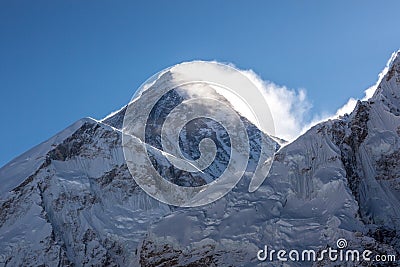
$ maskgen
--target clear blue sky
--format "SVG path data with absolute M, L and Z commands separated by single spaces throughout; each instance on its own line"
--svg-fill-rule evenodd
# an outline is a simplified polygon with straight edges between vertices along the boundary
M 216 1 L 145 1 L 143 5 L 132 1 L 41 1 L 1 0 L 0 5 L 0 110 L 2 117 L 0 136 L 0 166 L 37 144 L 47 139 L 80 118 L 90 116 L 99 119 L 128 102 L 136 88 L 149 77 L 164 68 L 183 61 L 198 59 L 231 62 L 243 69 L 252 69 L 264 79 L 293 88 L 305 88 L 314 107 L 312 113 L 333 112 L 351 96 L 362 97 L 364 90 L 375 82 L 379 73 L 393 51 L 400 47 L 400 1 L 292 1 Z

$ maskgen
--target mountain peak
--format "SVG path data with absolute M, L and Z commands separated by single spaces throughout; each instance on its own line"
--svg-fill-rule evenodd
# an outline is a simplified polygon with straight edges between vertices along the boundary
M 397 50 L 399 51 L 393 53 L 387 64 L 387 72 L 385 76 L 386 81 L 388 81 L 394 78 L 399 82 L 400 70 L 400 50 Z
M 376 90 L 371 100 L 373 102 L 380 103 L 387 107 L 390 112 L 396 115 L 400 115 L 400 60 L 400 49 L 399 51 L 394 52 L 388 62 L 385 68 L 381 73 L 378 81 Z

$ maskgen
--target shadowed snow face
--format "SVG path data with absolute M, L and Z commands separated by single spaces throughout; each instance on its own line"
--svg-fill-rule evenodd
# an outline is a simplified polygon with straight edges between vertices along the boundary
M 265 98 L 257 86 L 241 72 L 229 66 L 217 63 L 196 61 L 177 65 L 154 76 L 139 89 L 128 106 L 124 119 L 123 130 L 123 145 L 125 158 L 129 169 L 136 182 L 150 195 L 161 201 L 172 205 L 190 207 L 208 204 L 222 197 L 234 187 L 251 165 L 253 176 L 249 186 L 249 192 L 255 191 L 267 176 L 277 144 L 263 132 L 274 135 L 274 124 Z M 180 172 L 191 178 L 189 184 L 184 181 L 171 180 L 171 176 L 157 165 L 161 158 L 171 173 Z M 256 163 L 249 164 L 250 158 L 256 158 Z M 256 151 L 257 157 L 249 156 Z

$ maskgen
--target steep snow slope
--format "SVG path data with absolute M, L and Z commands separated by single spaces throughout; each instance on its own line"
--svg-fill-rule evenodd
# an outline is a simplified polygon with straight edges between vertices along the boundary
M 134 256 L 137 242 L 145 232 L 149 221 L 168 213 L 170 208 L 154 200 L 137 188 L 126 167 L 120 145 L 120 133 L 111 127 L 93 120 L 85 120 L 77 130 L 45 154 L 43 163 L 29 177 L 7 194 L 1 205 L 0 218 L 0 262 L 5 265 L 36 265 L 45 264 L 51 266 L 71 264 L 82 265 L 88 264 L 129 265 Z M 17 172 L 14 177 L 25 175 Z
M 344 238 L 349 241 L 349 247 L 353 249 L 370 249 L 375 254 L 396 254 L 400 252 L 399 241 L 400 154 L 399 147 L 400 123 L 400 56 L 398 51 L 389 63 L 388 71 L 378 85 L 374 96 L 368 101 L 359 103 L 351 114 L 336 120 L 331 120 L 317 125 L 295 141 L 281 149 L 276 155 L 270 174 L 256 194 L 247 194 L 240 185 L 223 199 L 206 207 L 175 212 L 152 225 L 140 251 L 140 262 L 147 266 L 155 266 L 173 264 L 186 265 L 204 263 L 208 265 L 244 265 L 253 266 L 260 263 L 256 257 L 257 250 L 267 245 L 272 249 L 312 249 L 320 251 L 327 246 L 335 247 L 337 239 Z M 291 265 L 309 265 L 309 263 L 298 263 L 292 262 Z M 279 267 L 282 262 L 274 262 Z M 167 227 L 170 225 L 180 225 L 176 227 Z
M 350 248 L 369 249 L 376 253 L 399 253 L 400 152 L 399 148 L 400 122 L 400 56 L 397 52 L 391 61 L 387 72 L 378 85 L 374 95 L 369 101 L 359 102 L 352 113 L 339 119 L 325 122 L 315 126 L 294 142 L 283 147 L 276 155 L 270 174 L 259 189 L 253 193 L 248 193 L 249 175 L 245 175 L 231 192 L 214 203 L 196 208 L 179 208 L 167 206 L 146 195 L 134 182 L 125 164 L 121 146 L 121 130 L 125 108 L 100 122 L 89 119 L 81 120 L 55 137 L 24 154 L 1 169 L 0 219 L 0 266 L 35 265 L 64 266 L 68 265 L 173 266 L 266 266 L 257 260 L 257 251 L 267 245 L 273 249 L 314 249 L 319 252 L 327 246 L 334 247 L 338 238 L 347 238 Z M 193 182 L 193 177 L 174 169 L 159 155 L 160 144 L 157 138 L 149 136 L 146 142 L 151 143 L 156 169 L 178 185 Z M 251 173 L 258 160 L 257 138 L 267 138 L 254 126 L 244 119 L 248 133 L 254 137 L 247 172 Z M 187 154 L 196 156 L 197 150 L 189 150 L 198 142 L 198 137 L 183 139 Z M 211 171 L 194 182 L 204 183 L 219 175 Z M 203 121 L 200 125 L 223 135 L 218 126 Z M 171 106 L 183 100 L 181 94 L 170 95 Z M 228 147 L 220 143 L 221 155 L 228 152 Z M 159 109 L 154 118 L 161 118 L 166 115 Z M 290 266 L 311 264 L 290 262 Z M 281 266 L 282 262 L 273 262 L 274 266 Z M 220 163 L 224 163 L 224 157 L 219 157 Z
M 29 151 L 0 169 L 1 180 L 4 184 L 0 198 L 0 266 L 37 265 L 59 266 L 68 265 L 84 266 L 85 265 L 130 266 L 138 264 L 139 259 L 137 249 L 145 236 L 150 224 L 177 209 L 158 202 L 150 197 L 137 186 L 126 166 L 121 144 L 121 129 L 125 108 L 100 122 L 90 119 L 84 119 L 76 123 L 48 141 Z M 165 177 L 176 184 L 191 185 L 203 184 L 216 178 L 226 162 L 226 155 L 229 155 L 229 143 L 224 142 L 226 133 L 219 125 L 205 119 L 200 119 L 182 132 L 182 147 L 185 153 L 193 157 L 198 153 L 198 142 L 205 136 L 213 138 L 217 146 L 217 156 L 215 164 L 202 174 L 194 176 L 176 169 L 167 161 L 161 152 L 160 138 L 156 135 L 158 124 L 153 124 L 146 141 L 156 169 Z M 251 141 L 252 152 L 249 159 L 248 170 L 251 174 L 257 163 L 260 151 L 259 138 L 265 138 L 278 149 L 277 143 L 265 135 L 254 126 L 242 117 Z M 155 108 L 151 119 L 162 120 L 169 113 L 168 109 L 182 102 L 186 96 L 172 90 L 168 98 L 158 104 Z M 195 133 L 197 128 L 200 134 L 192 135 L 188 131 Z

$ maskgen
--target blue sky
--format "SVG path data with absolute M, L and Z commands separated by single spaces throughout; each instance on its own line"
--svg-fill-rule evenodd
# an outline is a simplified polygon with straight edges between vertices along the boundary
M 351 97 L 362 98 L 364 90 L 373 84 L 392 52 L 400 48 L 400 1 L 394 1 L 169 1 L 146 1 L 142 4 L 131 1 L 34 1 L 2 0 L 0 4 L 0 110 L 2 117 L 0 136 L 0 166 L 37 144 L 47 139 L 80 118 L 90 116 L 99 119 L 128 102 L 137 87 L 154 73 L 174 64 L 195 59 L 231 62 L 243 69 L 251 69 L 263 79 L 296 90 L 304 87 L 313 106 L 309 113 L 310 118 L 316 114 L 333 113 Z

